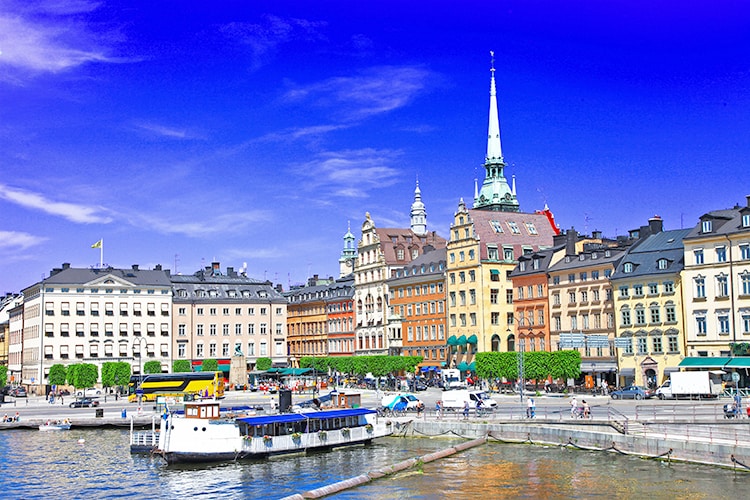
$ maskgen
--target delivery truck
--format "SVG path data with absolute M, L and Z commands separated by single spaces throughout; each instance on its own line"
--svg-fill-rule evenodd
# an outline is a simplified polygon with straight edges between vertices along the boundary
M 718 370 L 711 371 L 696 371 L 674 372 L 670 373 L 670 379 L 664 382 L 656 391 L 656 396 L 663 400 L 668 399 L 687 398 L 694 399 L 718 397 L 723 391 L 722 376 L 725 372 Z
M 497 406 L 497 402 L 489 397 L 487 393 L 483 391 L 472 391 L 459 389 L 446 391 L 442 392 L 442 405 L 445 410 L 460 410 L 464 408 L 465 402 L 469 402 L 469 409 L 476 409 L 477 401 L 482 400 L 482 407 L 486 410 L 494 410 Z

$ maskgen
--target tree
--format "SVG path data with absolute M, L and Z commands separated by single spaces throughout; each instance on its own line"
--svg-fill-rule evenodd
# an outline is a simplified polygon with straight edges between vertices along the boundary
M 174 360 L 172 369 L 173 373 L 183 373 L 192 371 L 191 364 L 190 360 L 181 359 L 179 360 Z
M 549 365 L 550 369 L 550 375 L 556 379 L 562 379 L 575 378 L 579 377 L 581 372 L 580 368 L 581 364 L 581 353 L 577 350 L 565 350 L 561 351 L 555 351 L 551 353 L 550 361 Z
M 113 376 L 113 386 L 119 387 L 123 387 L 129 384 L 131 376 L 131 367 L 129 363 L 125 362 L 118 362 L 116 364 Z
M 477 377 L 485 379 L 496 379 L 516 380 L 518 377 L 518 356 L 516 352 L 481 352 L 476 354 L 475 362 Z
M 256 369 L 259 370 L 267 370 L 271 368 L 272 366 L 272 361 L 270 358 L 266 357 L 261 357 L 257 359 L 256 364 Z M 204 367 L 205 365 L 205 360 L 204 362 Z
M 218 371 L 218 361 L 215 359 L 204 359 L 202 363 L 201 371 L 206 372 L 213 372 Z
M 67 380 L 69 384 L 74 386 L 77 389 L 82 388 L 86 388 L 94 386 L 98 379 L 98 368 L 95 364 L 85 363 L 77 363 L 69 366 L 67 370 Z
M 7 384 L 8 377 L 7 372 L 7 366 L 3 365 L 0 365 L 0 387 L 5 387 Z
M 144 374 L 157 374 L 162 372 L 161 365 L 160 361 L 153 360 L 149 361 L 144 364 Z
M 48 377 L 49 383 L 52 385 L 56 385 L 58 386 L 65 385 L 66 381 L 67 373 L 66 375 L 67 370 L 65 366 L 61 364 L 56 364 L 52 366 L 51 365 Z

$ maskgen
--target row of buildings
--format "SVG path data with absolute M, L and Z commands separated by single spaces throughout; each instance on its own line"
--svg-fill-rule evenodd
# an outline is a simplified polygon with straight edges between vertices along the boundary
M 750 359 L 750 289 L 750 196 L 745 205 L 706 213 L 692 229 L 665 230 L 659 216 L 618 238 L 578 234 L 573 228 L 561 232 L 549 208 L 523 213 L 516 195 L 515 179 L 507 180 L 500 138 L 494 71 L 492 67 L 485 177 L 480 187 L 475 181 L 473 207 L 460 200 L 446 238 L 428 229 L 426 208 L 417 182 L 408 228 L 379 228 L 367 212 L 358 241 L 350 229 L 344 234 L 338 278 L 312 276 L 305 285 L 286 290 L 215 263 L 191 275 L 175 275 L 157 265 L 154 269 L 73 268 L 66 264 L 24 290 L 0 298 L 0 363 L 7 364 L 13 382 L 39 387 L 46 383 L 50 367 L 57 363 L 129 361 L 135 374 L 141 373 L 144 360 L 158 360 L 168 372 L 174 360 L 188 359 L 198 368 L 204 359 L 216 359 L 226 371 L 233 354 L 244 356 L 249 371 L 260 358 L 270 358 L 275 366 L 297 366 L 304 356 L 400 355 L 422 356 L 421 370 L 426 372 L 452 366 L 470 372 L 477 352 L 581 350 L 583 372 L 589 384 L 654 384 L 681 367 L 713 368 L 739 372 L 743 387 Z

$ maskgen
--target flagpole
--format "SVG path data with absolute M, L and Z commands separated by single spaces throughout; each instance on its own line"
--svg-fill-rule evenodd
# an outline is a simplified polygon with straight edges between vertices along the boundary
M 103 266 L 103 239 L 101 239 L 100 242 L 100 270 Z

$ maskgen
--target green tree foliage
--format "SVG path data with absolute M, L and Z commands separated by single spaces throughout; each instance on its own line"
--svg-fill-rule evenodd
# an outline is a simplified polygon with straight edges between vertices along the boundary
M 205 359 L 202 363 L 201 371 L 206 372 L 214 372 L 218 371 L 218 361 L 215 359 Z
M 154 360 L 149 360 L 144 365 L 144 374 L 158 374 L 162 372 L 161 366 L 161 362 Z
M 259 357 L 256 362 L 256 366 L 255 366 L 257 370 L 267 370 L 271 368 L 272 366 L 272 361 L 270 358 L 266 357 Z M 204 364 L 205 366 L 205 362 L 204 360 Z
M 552 353 L 545 351 L 533 351 L 531 352 L 525 352 L 523 356 L 524 362 L 524 371 L 523 375 L 526 380 L 530 380 L 532 379 L 538 381 L 546 379 L 550 373 L 550 358 Z
M 408 373 L 413 373 L 417 365 L 422 362 L 423 356 L 390 356 L 376 355 L 371 356 L 327 357 L 304 357 L 300 359 L 300 366 L 304 368 L 313 368 L 317 371 L 326 373 L 331 369 L 343 374 L 362 376 L 370 373 L 374 376 L 379 377 L 403 372 Z
M 130 379 L 131 375 L 131 367 L 129 363 L 125 362 L 116 362 L 113 375 L 112 386 L 119 387 L 123 387 L 129 384 Z
M 509 380 L 514 380 L 518 378 L 518 362 L 517 353 L 513 352 L 481 352 L 476 354 L 475 362 L 477 377 L 485 379 L 493 379 L 497 378 Z
M 178 360 L 174 360 L 172 368 L 173 373 L 183 373 L 192 371 L 191 363 L 189 360 L 182 359 Z
M 580 376 L 581 372 L 581 353 L 577 350 L 565 350 L 561 351 L 555 351 L 551 353 L 549 368 L 549 374 L 555 379 L 561 379 L 576 378 Z
M 77 363 L 69 366 L 67 370 L 67 383 L 78 389 L 91 387 L 95 385 L 98 379 L 98 368 L 95 364 L 85 363 Z
M 114 384 L 114 377 L 116 366 L 119 362 L 105 362 L 102 364 L 101 375 L 102 387 L 112 387 Z
M 0 387 L 4 387 L 7 385 L 8 377 L 7 366 L 3 365 L 0 365 Z
M 60 386 L 65 385 L 66 381 L 66 374 L 67 370 L 64 364 L 56 364 L 50 367 L 48 378 L 50 384 Z

